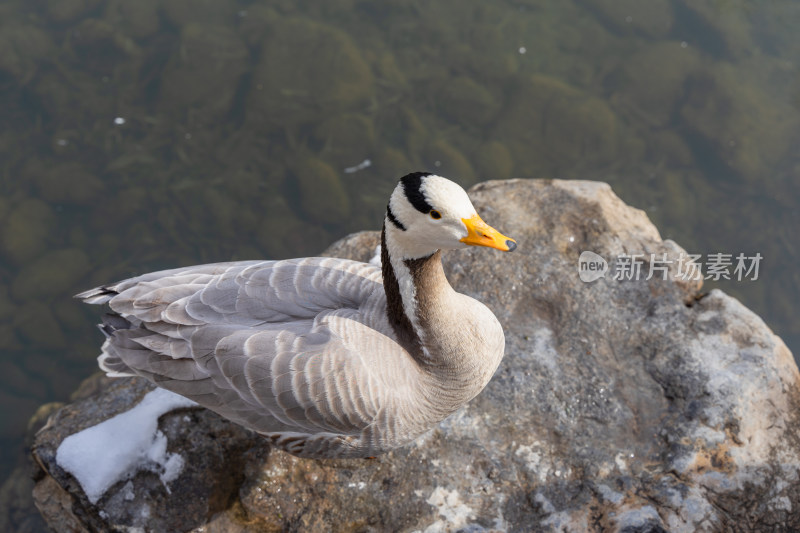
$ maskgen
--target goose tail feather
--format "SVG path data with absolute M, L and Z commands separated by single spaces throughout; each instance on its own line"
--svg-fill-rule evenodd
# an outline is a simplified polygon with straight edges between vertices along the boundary
M 103 317 L 103 322 L 97 326 L 106 338 L 101 353 L 98 357 L 98 366 L 110 377 L 122 377 L 135 376 L 136 374 L 123 360 L 117 351 L 117 347 L 111 341 L 116 331 L 121 330 L 130 329 L 132 325 L 126 318 L 116 313 L 106 313 Z
M 101 286 L 75 295 L 74 297 L 80 299 L 89 304 L 102 304 L 106 303 L 119 293 L 118 292 L 103 286 Z

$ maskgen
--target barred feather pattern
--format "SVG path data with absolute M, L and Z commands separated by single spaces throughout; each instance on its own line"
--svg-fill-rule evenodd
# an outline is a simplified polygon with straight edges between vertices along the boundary
M 108 304 L 117 316 L 100 328 L 108 335 L 98 362 L 111 375 L 141 375 L 159 386 L 185 396 L 231 420 L 265 435 L 277 446 L 301 457 L 372 457 L 413 439 L 448 414 L 429 407 L 428 393 L 429 381 L 407 351 L 399 344 L 386 316 L 386 301 L 380 268 L 368 264 L 335 258 L 306 258 L 293 260 L 220 263 L 156 272 L 90 290 L 76 296 L 90 304 Z

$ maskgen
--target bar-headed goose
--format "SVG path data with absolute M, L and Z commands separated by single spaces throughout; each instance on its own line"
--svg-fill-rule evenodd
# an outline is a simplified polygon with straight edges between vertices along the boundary
M 408 443 L 477 395 L 488 384 L 504 353 L 504 335 L 498 320 L 485 305 L 452 289 L 443 272 L 440 250 L 479 245 L 511 252 L 517 244 L 482 222 L 463 188 L 440 176 L 416 172 L 402 178 L 390 197 L 382 230 L 382 268 L 349 260 L 325 258 L 219 263 L 150 273 L 76 295 L 91 304 L 108 303 L 112 310 L 100 327 L 107 337 L 98 364 L 111 376 L 140 375 L 159 386 L 185 396 L 231 420 L 267 436 L 275 446 L 303 457 L 369 457 Z

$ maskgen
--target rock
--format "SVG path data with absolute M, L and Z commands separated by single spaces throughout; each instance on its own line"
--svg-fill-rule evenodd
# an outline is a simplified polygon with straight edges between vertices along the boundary
M 45 514 L 51 525 L 74 518 L 86 529 L 137 527 L 158 530 L 173 524 L 196 531 L 378 530 L 693 531 L 755 530 L 788 531 L 800 529 L 800 483 L 797 466 L 800 461 L 800 374 L 787 347 L 755 314 L 719 290 L 700 295 L 700 282 L 679 280 L 676 263 L 646 280 L 615 281 L 622 255 L 643 254 L 643 273 L 660 260 L 678 261 L 683 250 L 671 240 L 664 241 L 642 211 L 626 206 L 605 183 L 517 180 L 479 184 L 470 193 L 484 219 L 518 240 L 519 248 L 512 255 L 477 249 L 446 253 L 445 268 L 455 288 L 486 303 L 496 313 L 506 332 L 506 355 L 491 383 L 478 397 L 412 444 L 371 460 L 304 460 L 268 448 L 262 441 L 206 411 L 165 415 L 160 423 L 173 449 L 185 455 L 193 469 L 177 479 L 168 495 L 155 476 L 139 473 L 127 485 L 138 495 L 134 503 L 119 497 L 125 484 L 119 483 L 94 506 L 52 457 L 65 436 L 133 406 L 147 388 L 139 379 L 119 380 L 57 413 L 37 437 L 33 453 L 41 467 L 35 494 L 38 503 L 61 502 Z M 378 233 L 363 233 L 332 246 L 331 252 L 367 258 L 378 241 Z M 606 276 L 588 283 L 580 280 L 578 265 L 582 251 L 593 251 L 610 263 Z M 238 446 L 236 453 L 221 454 L 234 467 L 208 464 L 207 446 Z M 147 522 L 133 512 L 145 503 L 152 510 Z M 243 481 L 233 484 L 230 472 L 243 473 Z M 218 490 L 211 499 L 209 486 L 219 477 Z M 228 431 L 231 439 L 220 445 L 219 433 Z
M 364 262 L 369 262 L 375 254 L 376 248 L 380 244 L 379 236 L 373 231 L 362 231 L 350 235 L 347 237 L 336 242 L 329 247 L 320 255 L 328 257 L 342 257 Z
M 69 405 L 52 416 L 48 424 L 37 436 L 34 446 L 34 458 L 43 469 L 34 491 L 35 502 L 52 528 L 62 531 L 62 523 L 80 524 L 84 530 L 107 531 L 118 525 L 145 528 L 149 531 L 184 531 L 209 519 L 214 513 L 228 508 L 242 480 L 245 451 L 263 446 L 258 437 L 206 410 L 183 410 L 170 413 L 161 418 L 159 428 L 167 438 L 169 449 L 191 449 L 191 459 L 186 460 L 180 477 L 169 483 L 169 491 L 154 472 L 141 472 L 134 478 L 135 486 L 125 479 L 107 491 L 96 507 L 80 491 L 76 481 L 57 466 L 54 456 L 59 444 L 66 437 L 130 407 L 154 387 L 138 377 L 113 380 L 105 379 L 101 394 L 109 399 L 107 404 L 96 404 L 96 395 Z
M 17 467 L 9 474 L 0 488 L 0 531 L 26 533 L 47 531 L 47 526 L 38 510 L 34 505 L 31 496 L 35 486 L 30 474 L 31 468 L 27 465 L 23 467 Z M 79 527 L 68 531 L 80 531 Z
M 39 511 L 34 504 L 32 496 L 35 485 L 31 474 L 35 471 L 32 458 L 29 454 L 27 457 L 16 462 L 17 466 L 8 474 L 0 489 L 0 531 L 19 533 L 30 533 L 46 531 L 47 526 Z M 65 404 L 61 403 L 49 403 L 40 406 L 34 415 L 28 422 L 24 441 L 26 449 L 30 449 L 36 430 L 40 429 L 52 413 Z M 31 412 L 20 409 L 18 405 L 9 404 L 4 401 L 4 411 L 14 410 L 21 414 Z M 74 521 L 77 526 L 69 531 L 81 531 L 80 522 Z M 7 449 L 7 453 L 17 455 L 16 450 Z M 62 522 L 61 529 L 66 530 Z M 3 428 L 7 427 L 4 421 Z M 7 372 L 3 367 L 2 372 Z

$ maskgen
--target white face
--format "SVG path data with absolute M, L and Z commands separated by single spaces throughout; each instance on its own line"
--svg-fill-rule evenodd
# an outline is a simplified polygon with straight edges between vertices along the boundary
M 405 227 L 407 231 L 394 231 L 393 233 L 398 242 L 407 253 L 405 257 L 419 257 L 429 254 L 438 249 L 449 249 L 464 248 L 468 245 L 460 241 L 469 234 L 463 219 L 468 219 L 476 215 L 476 211 L 464 189 L 455 183 L 440 176 L 426 176 L 422 181 L 420 188 L 424 200 L 433 211 L 422 212 L 410 202 L 402 184 L 398 185 L 390 198 L 389 207 L 396 219 Z

